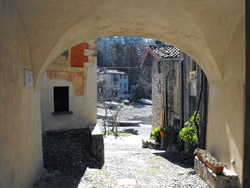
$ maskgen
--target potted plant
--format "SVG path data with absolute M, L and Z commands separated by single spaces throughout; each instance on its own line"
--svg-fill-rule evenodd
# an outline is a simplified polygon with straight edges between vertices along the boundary
M 205 150 L 203 150 L 199 148 L 197 148 L 194 153 L 200 160 L 216 174 L 219 175 L 217 174 L 222 174 L 223 172 L 224 164 L 221 162 L 220 162 L 207 151 Z
M 160 128 L 158 127 L 154 128 L 154 129 L 151 134 L 152 135 L 151 139 L 152 137 L 155 141 L 159 143 L 161 138 L 160 132 Z
M 160 134 L 162 139 L 164 139 L 166 135 L 166 132 L 164 128 L 162 126 L 160 129 Z

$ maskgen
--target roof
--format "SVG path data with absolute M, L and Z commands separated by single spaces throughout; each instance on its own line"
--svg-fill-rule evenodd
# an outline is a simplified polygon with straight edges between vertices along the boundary
M 180 50 L 179 49 L 175 47 L 170 45 L 166 46 L 164 46 L 160 47 L 155 45 L 151 45 L 149 46 L 154 53 L 160 58 L 179 58 L 180 52 Z
M 169 45 L 166 46 L 150 45 L 147 50 L 144 56 L 143 60 L 141 64 L 141 68 L 142 66 L 147 67 L 151 67 L 153 59 L 156 59 L 157 61 L 169 59 L 175 59 L 180 57 L 180 50 L 177 48 L 173 46 Z
M 106 70 L 99 73 L 102 74 L 122 74 L 123 75 L 127 73 L 121 71 L 115 70 Z

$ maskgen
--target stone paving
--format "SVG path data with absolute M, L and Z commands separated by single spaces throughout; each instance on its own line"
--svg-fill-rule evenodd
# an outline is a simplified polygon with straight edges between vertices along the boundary
M 151 127 L 145 125 L 140 128 L 137 128 L 140 135 L 136 135 L 124 137 L 105 136 L 104 140 L 105 144 L 105 162 L 101 169 L 86 167 L 88 168 L 82 170 L 82 176 L 76 176 L 68 173 L 56 171 L 45 171 L 42 177 L 38 180 L 34 186 L 34 188 L 90 188 L 105 187 L 109 188 L 116 187 L 124 187 L 128 188 L 133 187 L 171 187 L 202 187 L 206 188 L 207 186 L 204 181 L 202 181 L 194 171 L 192 161 L 193 157 L 186 154 L 180 154 L 176 152 L 147 149 L 142 149 L 141 144 L 141 139 L 148 139 Z
M 167 152 L 158 150 L 146 149 L 141 149 L 141 136 L 118 137 L 117 139 L 112 136 L 107 136 L 105 139 L 105 163 L 102 169 L 95 169 L 87 168 L 87 169 L 78 186 L 78 188 L 113 187 L 179 187 L 208 187 L 195 173 L 192 167 L 192 158 L 188 155 L 169 151 Z

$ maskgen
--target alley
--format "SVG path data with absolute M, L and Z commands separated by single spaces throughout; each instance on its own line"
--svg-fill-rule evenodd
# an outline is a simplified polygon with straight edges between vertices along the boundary
M 84 188 L 107 187 L 184 187 L 207 187 L 205 183 L 196 175 L 192 167 L 192 158 L 190 155 L 180 154 L 176 152 L 170 151 L 165 152 L 165 151 L 150 149 L 143 149 L 141 146 L 141 139 L 148 139 L 151 128 L 151 125 L 141 125 L 137 127 L 123 127 L 122 130 L 129 129 L 134 129 L 138 130 L 139 135 L 125 136 L 121 136 L 117 137 L 108 135 L 104 137 L 105 147 L 105 162 L 101 169 L 87 167 L 85 171 L 83 168 L 83 176 L 79 177 L 57 171 L 45 171 L 41 179 L 35 184 L 34 188 Z
M 102 169 L 93 169 L 87 168 L 85 173 L 78 186 L 79 188 L 110 187 L 207 187 L 205 183 L 195 174 L 192 168 L 192 163 L 189 156 L 179 154 L 175 152 L 168 151 L 168 152 L 150 149 L 142 149 L 141 144 L 141 140 L 144 136 L 137 136 L 120 137 L 116 138 L 113 136 L 107 136 L 105 139 L 105 163 Z

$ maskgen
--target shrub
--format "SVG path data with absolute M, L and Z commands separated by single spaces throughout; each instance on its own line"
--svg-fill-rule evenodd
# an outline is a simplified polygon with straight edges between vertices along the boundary
M 179 133 L 180 138 L 184 141 L 186 142 L 186 147 L 187 145 L 186 151 L 192 153 L 193 153 L 196 148 L 199 147 L 200 143 L 199 144 L 198 134 L 200 135 L 200 131 L 199 134 L 196 127 L 200 125 L 200 115 L 198 112 L 195 118 L 196 110 L 193 115 L 190 117 L 189 121 L 185 122 L 184 126 Z
M 178 140 L 179 130 L 173 126 L 168 126 L 166 130 L 166 143 L 167 145 L 172 144 L 176 144 Z

